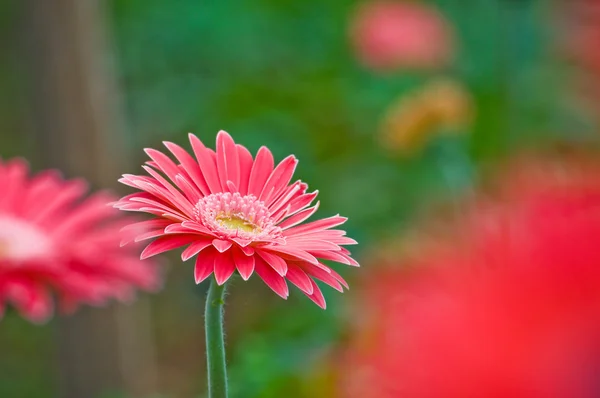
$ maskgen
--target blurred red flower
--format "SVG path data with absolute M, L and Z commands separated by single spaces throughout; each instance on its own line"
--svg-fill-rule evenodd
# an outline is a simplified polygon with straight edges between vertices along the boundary
M 439 11 L 432 6 L 412 1 L 377 0 L 364 2 L 357 10 L 351 22 L 350 32 L 351 40 L 358 58 L 363 64 L 369 68 L 380 71 L 387 71 L 406 68 L 423 69 L 432 69 L 446 66 L 451 62 L 454 52 L 454 33 L 452 27 Z
M 83 200 L 87 187 L 83 180 L 64 181 L 56 171 L 48 171 L 29 178 L 27 164 L 19 159 L 5 162 L 0 160 L 0 262 L 0 318 L 7 304 L 12 304 L 22 316 L 33 322 L 45 322 L 53 313 L 52 295 L 56 296 L 63 311 L 73 311 L 79 304 L 102 305 L 109 299 L 130 300 L 135 288 L 152 289 L 158 287 L 159 277 L 154 262 L 140 262 L 138 250 L 120 248 L 120 239 L 134 232 L 119 233 L 120 229 L 131 222 L 106 204 L 116 199 L 102 192 Z
M 597 170 L 570 169 L 549 163 L 523 168 L 528 162 L 521 162 L 519 167 L 509 169 L 514 177 L 502 180 L 507 184 L 499 192 L 502 202 L 480 199 L 456 225 L 455 238 L 420 256 L 411 270 L 388 269 L 371 276 L 360 296 L 363 317 L 358 321 L 343 364 L 343 397 L 464 398 L 591 398 L 600 395 L 600 208 L 600 181 Z

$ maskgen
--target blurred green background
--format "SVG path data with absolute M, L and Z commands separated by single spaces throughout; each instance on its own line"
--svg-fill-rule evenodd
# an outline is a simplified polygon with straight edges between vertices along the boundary
M 335 268 L 353 284 L 372 266 L 362 254 L 376 249 L 379 242 L 401 235 L 427 207 L 459 197 L 477 179 L 478 170 L 516 150 L 555 141 L 587 142 L 593 138 L 593 122 L 569 102 L 568 87 L 573 68 L 563 62 L 555 45 L 560 32 L 554 23 L 558 2 L 542 0 L 442 0 L 426 2 L 437 6 L 456 32 L 457 52 L 451 66 L 434 70 L 403 70 L 382 74 L 361 66 L 353 53 L 348 32 L 358 1 L 255 0 L 251 1 L 59 0 L 53 2 L 6 0 L 0 3 L 0 33 L 2 60 L 0 67 L 0 157 L 25 156 L 36 170 L 58 166 L 69 176 L 86 176 L 95 186 L 121 189 L 114 184 L 121 173 L 138 173 L 144 159 L 143 147 L 161 148 L 163 139 L 186 145 L 189 130 L 211 145 L 218 130 L 224 129 L 254 153 L 262 145 L 268 146 L 279 160 L 293 152 L 300 160 L 296 176 L 320 191 L 320 217 L 339 213 L 348 217 L 347 234 L 360 242 L 355 254 L 366 265 L 360 269 Z M 0 322 L 0 397 L 94 397 L 87 395 L 101 390 L 99 397 L 201 397 L 205 387 L 202 312 L 205 286 L 194 285 L 191 264 L 179 264 L 174 256 L 166 267 L 166 282 L 163 292 L 126 309 L 116 306 L 100 310 L 86 310 L 71 320 L 55 320 L 44 326 L 32 326 L 11 313 Z M 361 317 L 351 309 L 353 290 L 343 295 L 326 289 L 328 311 L 321 311 L 295 290 L 286 303 L 254 279 L 248 283 L 234 282 L 228 298 L 226 321 L 232 398 L 318 397 L 335 383 L 329 363 L 338 345 L 343 344 L 347 317 Z M 385 148 L 379 137 L 381 120 L 392 102 L 440 77 L 459 82 L 472 97 L 474 120 L 455 135 L 433 135 L 424 147 L 402 157 Z

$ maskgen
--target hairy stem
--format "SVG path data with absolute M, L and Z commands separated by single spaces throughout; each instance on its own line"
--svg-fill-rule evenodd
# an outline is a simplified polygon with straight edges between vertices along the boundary
M 223 324 L 225 285 L 219 286 L 216 281 L 212 278 L 206 301 L 205 320 L 205 326 L 207 357 L 207 362 L 209 398 L 227 398 L 227 383 L 226 362 L 224 345 Z

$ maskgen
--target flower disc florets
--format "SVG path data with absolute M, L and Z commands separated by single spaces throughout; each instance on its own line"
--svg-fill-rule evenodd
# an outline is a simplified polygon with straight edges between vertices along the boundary
M 255 241 L 275 240 L 281 237 L 283 231 L 275 225 L 265 204 L 253 195 L 241 196 L 238 192 L 232 193 L 227 192 L 212 194 L 201 199 L 195 204 L 194 214 L 197 220 L 221 238 L 240 238 Z

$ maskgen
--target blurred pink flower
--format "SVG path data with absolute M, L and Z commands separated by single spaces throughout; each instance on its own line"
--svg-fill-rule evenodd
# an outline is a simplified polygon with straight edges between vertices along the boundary
M 254 160 L 246 148 L 234 142 L 230 135 L 222 130 L 217 136 L 217 151 L 210 150 L 192 133 L 189 137 L 196 159 L 178 145 L 168 142 L 164 143 L 180 164 L 174 163 L 168 156 L 154 149 L 145 149 L 152 160 L 143 168 L 151 176 L 124 175 L 120 182 L 143 191 L 124 197 L 115 205 L 122 210 L 152 213 L 156 218 L 139 224 L 152 230 L 138 237 L 137 241 L 155 238 L 142 253 L 142 259 L 189 244 L 182 254 L 182 261 L 195 257 L 195 279 L 198 284 L 213 274 L 218 284 L 224 284 L 236 270 L 245 281 L 255 272 L 276 293 L 284 299 L 289 295 L 287 279 L 320 307 L 325 308 L 325 300 L 313 277 L 341 291 L 348 285 L 334 270 L 318 261 L 322 259 L 358 266 L 343 245 L 356 244 L 354 240 L 344 236 L 346 232 L 332 228 L 344 223 L 346 218 L 338 216 L 300 224 L 316 212 L 319 203 L 309 208 L 318 192 L 307 193 L 307 184 L 299 181 L 290 184 L 297 162 L 294 156 L 287 157 L 275 167 L 272 153 L 265 147 L 261 147 Z
M 62 311 L 72 311 L 80 304 L 101 305 L 110 299 L 127 300 L 131 299 L 135 288 L 152 289 L 158 287 L 159 277 L 154 264 L 141 262 L 135 249 L 125 250 L 119 247 L 120 229 L 131 221 L 124 218 L 106 204 L 115 199 L 102 192 L 83 200 L 87 187 L 83 180 L 64 181 L 56 171 L 47 171 L 29 178 L 27 164 L 19 159 L 6 162 L 0 161 L 0 251 L 0 316 L 4 313 L 5 305 L 12 304 L 26 319 L 37 323 L 46 321 L 53 313 L 52 295 L 56 296 Z
M 441 13 L 431 5 L 413 1 L 373 0 L 364 2 L 357 10 L 351 23 L 350 32 L 352 42 L 358 59 L 369 68 L 380 71 L 388 71 L 405 68 L 416 69 L 433 69 L 447 66 L 452 60 L 455 49 L 453 29 Z
M 533 172 L 523 168 L 509 168 L 509 172 L 527 174 L 504 180 L 509 186 L 502 190 L 502 203 L 482 198 L 467 216 L 457 218 L 456 231 L 441 247 L 422 254 L 411 268 L 392 268 L 371 273 L 359 296 L 360 314 L 341 369 L 343 397 L 404 398 L 593 398 L 600 393 L 598 378 L 600 370 L 600 214 L 600 182 L 596 168 L 584 172 L 546 163 L 535 166 Z

